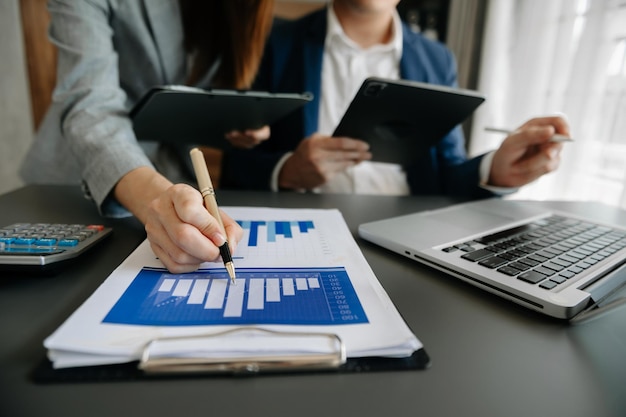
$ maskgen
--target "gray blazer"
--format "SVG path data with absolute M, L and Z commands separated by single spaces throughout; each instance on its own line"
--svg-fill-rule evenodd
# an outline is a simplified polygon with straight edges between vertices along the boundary
M 137 100 L 153 86 L 184 83 L 187 70 L 186 55 L 183 46 L 182 24 L 177 0 L 50 0 L 48 6 L 51 15 L 50 38 L 58 49 L 57 85 L 53 94 L 53 101 L 34 142 L 19 172 L 27 183 L 83 184 L 104 215 L 121 214 L 109 197 L 114 185 L 129 171 L 142 166 L 155 166 L 157 155 L 154 144 L 138 143 L 127 114 Z M 171 173 L 165 173 L 174 181 L 179 180 Z

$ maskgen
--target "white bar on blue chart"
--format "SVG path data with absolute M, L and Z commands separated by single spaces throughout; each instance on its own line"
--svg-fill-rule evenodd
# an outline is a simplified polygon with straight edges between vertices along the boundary
M 210 280 L 208 279 L 196 279 L 192 288 L 191 293 L 188 299 L 187 304 L 202 304 L 206 295 Z
M 179 279 L 176 285 L 172 294 L 172 296 L 179 297 L 184 297 L 188 295 L 190 289 L 193 282 L 193 280 L 189 279 Z
M 228 286 L 228 295 L 226 300 L 226 304 L 224 310 L 224 317 L 242 317 L 243 302 L 246 283 L 245 280 L 241 280 L 234 285 L 232 284 Z
M 162 281 L 161 285 L 158 290 L 160 292 L 170 292 L 174 286 L 175 282 L 176 284 L 176 279 L 167 278 Z
M 282 279 L 283 289 L 283 295 L 286 296 L 291 296 L 295 295 L 295 291 L 293 278 L 284 278 Z
M 296 286 L 297 290 L 306 290 L 308 289 L 307 280 L 306 278 L 296 278 Z
M 262 310 L 264 307 L 264 288 L 265 280 L 261 278 L 256 278 L 254 279 L 249 279 L 248 281 L 249 287 L 248 291 L 248 295 L 247 310 Z
M 320 288 L 320 284 L 318 278 L 314 277 L 310 277 L 309 279 L 308 277 L 308 284 L 309 288 Z
M 280 280 L 277 278 L 267 278 L 266 281 L 266 302 L 280 302 Z
M 209 291 L 205 305 L 204 309 L 221 309 L 223 305 L 224 301 L 225 295 L 228 285 L 227 279 L 212 279 L 211 285 Z

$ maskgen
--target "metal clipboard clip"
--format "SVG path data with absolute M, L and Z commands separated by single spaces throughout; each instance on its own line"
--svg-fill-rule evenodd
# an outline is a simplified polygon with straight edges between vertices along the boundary
M 291 372 L 335 369 L 346 362 L 346 352 L 344 344 L 338 335 L 325 333 L 291 332 L 284 332 L 248 326 L 204 335 L 159 338 L 146 343 L 138 368 L 148 373 L 222 373 L 243 374 L 267 372 Z

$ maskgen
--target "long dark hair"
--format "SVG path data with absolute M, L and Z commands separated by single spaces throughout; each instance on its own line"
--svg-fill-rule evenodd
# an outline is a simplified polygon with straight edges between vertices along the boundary
M 221 64 L 213 80 L 213 85 L 217 87 L 242 89 L 249 88 L 254 80 L 263 52 L 266 39 L 272 24 L 274 0 L 179 0 L 184 28 L 186 50 L 194 55 L 194 63 L 187 83 L 192 84 L 198 81 L 206 72 L 216 59 L 221 58 Z

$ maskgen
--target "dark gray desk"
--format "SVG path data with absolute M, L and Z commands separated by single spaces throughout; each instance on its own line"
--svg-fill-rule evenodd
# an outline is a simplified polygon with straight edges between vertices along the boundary
M 41 342 L 81 304 L 144 237 L 143 228 L 134 219 L 102 220 L 90 203 L 83 200 L 79 189 L 71 187 L 28 187 L 0 197 L 0 215 L 4 224 L 21 221 L 102 222 L 115 228 L 114 235 L 87 258 L 55 277 L 24 277 L 3 273 L 0 288 L 0 416 L 170 416 L 193 415 L 233 416 L 510 416 L 626 416 L 626 308 L 583 325 L 571 326 L 536 314 L 360 240 L 359 242 L 371 266 L 413 331 L 423 342 L 432 359 L 432 368 L 422 371 L 281 376 L 198 378 L 149 381 L 39 385 L 30 382 L 29 373 L 46 354 Z M 402 198 L 220 192 L 220 204 L 286 207 L 339 207 L 354 233 L 359 223 L 388 216 L 437 207 L 453 201 L 440 198 Z M 626 213 L 595 204 L 560 204 L 614 221 L 626 222 Z

